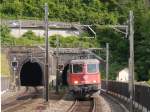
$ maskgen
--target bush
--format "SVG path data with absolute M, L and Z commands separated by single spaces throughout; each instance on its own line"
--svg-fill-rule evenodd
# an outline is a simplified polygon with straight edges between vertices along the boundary
M 96 40 L 84 38 L 82 38 L 75 36 L 71 36 L 65 37 L 58 35 L 53 35 L 55 36 L 51 36 L 49 39 L 49 40 L 51 47 L 56 47 L 56 42 L 58 37 L 59 45 L 61 47 L 67 47 L 76 48 L 81 47 L 85 48 L 94 47 L 98 47 L 98 45 L 96 41 Z
M 0 26 L 1 37 L 0 35 L 1 39 L 0 37 L 1 41 L 1 44 L 13 44 L 14 40 L 14 36 L 13 38 L 10 34 L 10 29 L 6 26 Z
M 24 37 L 30 39 L 34 39 L 36 37 L 35 33 L 30 30 L 28 31 L 25 33 L 24 33 L 22 37 Z

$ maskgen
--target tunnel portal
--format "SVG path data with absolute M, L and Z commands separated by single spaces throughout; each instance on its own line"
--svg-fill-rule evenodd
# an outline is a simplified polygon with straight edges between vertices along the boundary
M 21 86 L 39 86 L 43 85 L 43 74 L 41 66 L 38 64 L 40 63 L 34 62 L 29 61 L 24 64 L 23 65 L 21 69 L 20 76 Z
M 61 74 L 62 78 L 62 84 L 64 85 L 68 85 L 67 78 L 67 72 L 69 68 L 69 64 L 67 64 L 64 68 L 63 72 L 62 70 L 62 76 Z

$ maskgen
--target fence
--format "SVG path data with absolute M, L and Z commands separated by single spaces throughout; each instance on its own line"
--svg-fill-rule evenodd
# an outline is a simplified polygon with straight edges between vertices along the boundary
M 142 85 L 135 84 L 134 99 L 134 106 L 137 105 L 139 106 L 137 108 L 145 109 L 148 112 L 150 111 L 150 87 Z M 116 94 L 124 97 L 128 99 L 129 101 L 130 94 L 128 88 L 128 83 L 113 81 L 108 81 L 108 92 L 112 92 Z M 106 81 L 103 80 L 102 83 L 102 89 L 106 89 Z

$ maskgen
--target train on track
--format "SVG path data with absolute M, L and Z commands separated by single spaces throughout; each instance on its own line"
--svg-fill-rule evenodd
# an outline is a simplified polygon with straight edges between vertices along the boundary
M 98 92 L 100 93 L 101 85 L 101 75 L 99 70 L 99 66 L 100 62 L 96 59 L 78 59 L 76 60 L 71 60 L 69 64 L 69 69 L 67 73 L 67 80 L 69 87 L 69 89 L 73 94 L 76 98 L 83 98 L 91 96 L 93 93 Z

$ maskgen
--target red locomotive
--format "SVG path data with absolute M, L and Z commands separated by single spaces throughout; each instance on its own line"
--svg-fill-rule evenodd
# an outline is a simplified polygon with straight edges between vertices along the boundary
M 101 79 L 99 69 L 99 61 L 96 59 L 79 59 L 77 60 L 72 60 L 70 63 L 69 67 L 69 71 L 67 75 L 67 79 L 69 86 L 70 91 L 72 91 L 73 92 L 75 96 L 82 97 L 89 96 L 95 92 L 100 92 L 101 84 Z

